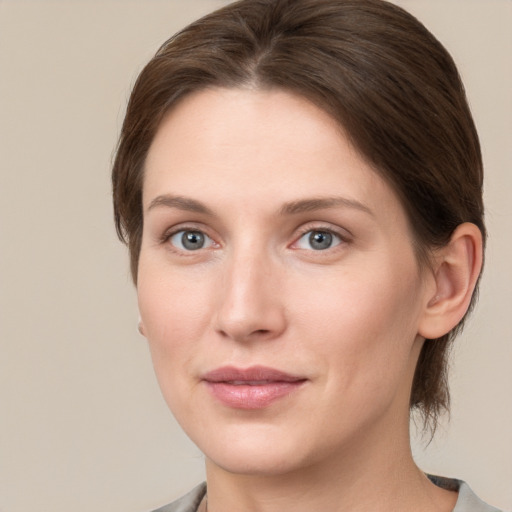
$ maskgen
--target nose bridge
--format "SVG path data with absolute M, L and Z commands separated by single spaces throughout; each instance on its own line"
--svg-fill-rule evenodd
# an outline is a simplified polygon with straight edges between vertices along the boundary
M 256 249 L 252 243 L 232 250 L 225 263 L 218 307 L 217 328 L 223 335 L 239 341 L 257 338 L 271 338 L 280 334 L 285 327 L 284 309 L 277 292 L 277 264 L 268 252 L 263 249 Z

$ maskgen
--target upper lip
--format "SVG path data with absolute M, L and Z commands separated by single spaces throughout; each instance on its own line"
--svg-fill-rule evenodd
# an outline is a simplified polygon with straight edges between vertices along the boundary
M 254 366 L 247 368 L 239 368 L 231 366 L 224 366 L 208 372 L 203 376 L 203 380 L 213 383 L 221 383 L 219 382 L 238 384 L 242 383 L 253 384 L 263 384 L 271 382 L 297 382 L 307 380 L 303 377 L 294 375 L 275 369 L 263 366 Z

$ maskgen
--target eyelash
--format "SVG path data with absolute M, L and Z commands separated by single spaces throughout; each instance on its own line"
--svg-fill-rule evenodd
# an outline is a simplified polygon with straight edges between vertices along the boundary
M 320 253 L 335 250 L 339 246 L 350 242 L 350 238 L 348 234 L 344 234 L 340 233 L 340 231 L 324 225 L 307 225 L 300 230 L 299 235 L 292 244 L 292 246 L 297 245 L 305 236 L 309 234 L 310 238 L 313 233 L 322 233 L 327 234 L 338 240 L 338 242 L 324 249 L 305 249 L 298 247 L 295 249 L 300 250 L 307 250 L 312 251 L 316 253 Z
M 209 236 L 204 228 L 192 225 L 188 226 L 185 225 L 175 228 L 164 233 L 160 240 L 160 244 L 167 244 L 173 251 L 183 255 L 194 255 L 204 249 L 208 249 L 212 247 L 217 248 L 221 246 L 210 236 Z M 321 253 L 334 250 L 339 246 L 345 244 L 350 243 L 350 237 L 346 234 L 341 234 L 339 231 L 324 225 L 307 225 L 300 230 L 298 236 L 295 237 L 293 242 L 288 247 L 297 250 L 307 250 L 317 253 Z M 177 247 L 171 241 L 173 237 L 181 233 L 186 233 L 189 232 L 196 232 L 205 236 L 210 242 L 209 247 L 204 247 L 194 250 L 188 250 Z M 295 247 L 306 235 L 314 233 L 325 233 L 338 240 L 336 244 L 323 249 L 319 249 Z
M 207 234 L 204 228 L 196 226 L 180 226 L 165 232 L 161 238 L 160 241 L 161 244 L 166 244 L 175 252 L 177 252 L 182 255 L 193 255 L 199 252 L 203 249 L 206 249 L 213 245 L 214 246 L 219 246 L 212 237 Z M 209 246 L 205 248 L 203 247 L 194 250 L 190 250 L 182 249 L 171 243 L 172 238 L 177 235 L 181 233 L 188 233 L 198 233 L 202 234 L 205 238 L 209 240 L 210 242 Z

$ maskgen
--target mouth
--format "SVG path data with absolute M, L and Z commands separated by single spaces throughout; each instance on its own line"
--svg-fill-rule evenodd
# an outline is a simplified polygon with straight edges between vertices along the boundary
M 204 375 L 203 380 L 214 397 L 224 405 L 231 408 L 251 410 L 264 408 L 289 395 L 303 386 L 307 379 L 303 377 L 293 375 L 274 369 L 261 366 L 255 366 L 245 369 L 230 367 L 224 367 L 216 369 Z

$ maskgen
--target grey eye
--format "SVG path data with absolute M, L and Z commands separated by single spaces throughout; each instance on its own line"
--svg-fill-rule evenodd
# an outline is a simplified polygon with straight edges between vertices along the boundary
M 181 250 L 188 251 L 193 251 L 205 248 L 211 246 L 213 242 L 212 239 L 200 231 L 192 230 L 183 230 L 177 232 L 170 237 L 171 244 Z
M 297 245 L 300 249 L 306 249 L 319 251 L 328 249 L 341 243 L 341 238 L 332 232 L 321 230 L 313 230 L 306 233 L 298 240 Z
M 316 250 L 321 250 L 329 248 L 332 244 L 333 237 L 330 233 L 319 231 L 309 233 L 309 243 L 312 248 Z

